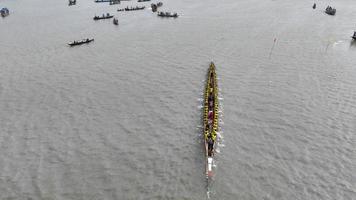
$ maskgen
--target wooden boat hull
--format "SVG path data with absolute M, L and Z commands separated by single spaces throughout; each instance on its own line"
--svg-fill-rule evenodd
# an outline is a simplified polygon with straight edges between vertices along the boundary
M 205 153 L 206 161 L 206 176 L 209 180 L 213 175 L 214 153 L 217 143 L 218 123 L 218 111 L 219 107 L 218 100 L 218 90 L 217 81 L 214 62 L 212 62 L 209 68 L 207 77 L 207 81 L 205 90 L 204 105 L 204 118 L 203 116 L 204 138 Z M 213 144 L 212 149 L 209 150 L 209 146 L 208 142 L 210 136 L 212 138 Z
M 128 8 L 128 7 L 123 10 L 127 11 L 132 11 L 141 10 L 145 9 L 145 6 L 141 7 Z
M 87 44 L 94 41 L 94 39 L 90 39 L 89 41 L 83 41 L 75 43 L 69 43 L 68 45 L 72 47 L 72 46 L 76 46 L 84 44 Z
M 96 20 L 109 19 L 114 17 L 112 16 L 106 16 L 104 17 L 95 17 L 92 19 Z
M 160 17 L 175 18 L 177 18 L 179 15 L 176 13 L 173 14 L 169 13 L 159 12 L 157 15 Z

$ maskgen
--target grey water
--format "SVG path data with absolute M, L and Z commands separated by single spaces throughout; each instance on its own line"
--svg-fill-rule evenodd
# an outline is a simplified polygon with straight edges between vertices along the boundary
M 78 0 L 77 5 L 69 7 L 67 1 L 48 0 L 0 0 L 0 7 L 8 7 L 11 15 L 0 19 L 0 200 L 86 200 L 207 199 L 201 127 L 201 108 L 206 73 L 210 62 L 214 60 L 217 70 L 221 101 L 221 128 L 224 139 L 217 157 L 214 180 L 211 186 L 211 199 L 228 200 L 281 199 L 320 200 L 356 200 L 356 44 L 350 38 L 356 28 L 356 2 L 352 0 L 316 1 L 317 9 L 312 9 L 313 1 L 279 0 L 163 0 L 162 11 L 178 12 L 178 19 L 159 19 L 149 8 L 150 3 L 124 2 L 120 5 L 96 4 L 91 0 Z M 118 18 L 120 25 L 115 27 L 111 20 L 94 21 L 92 17 L 109 12 Z M 140 4 L 148 6 L 145 10 L 133 12 L 116 12 L 116 9 Z M 66 43 L 85 38 L 95 38 L 93 43 L 70 48 Z M 336 16 L 326 15 L 323 11 L 329 4 L 337 9 Z

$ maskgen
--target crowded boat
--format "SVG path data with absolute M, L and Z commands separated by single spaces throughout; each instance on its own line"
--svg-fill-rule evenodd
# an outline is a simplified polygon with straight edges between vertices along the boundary
M 178 16 L 178 14 L 177 13 L 163 12 L 158 12 L 158 14 L 157 15 L 161 17 L 170 17 L 177 18 Z
M 68 44 L 70 46 L 75 46 L 84 44 L 89 43 L 94 41 L 94 39 L 92 39 L 86 38 L 88 39 L 84 39 L 80 41 L 74 41 Z
M 204 99 L 204 116 L 203 120 L 204 134 L 205 154 L 206 162 L 205 160 L 206 166 L 206 176 L 208 180 L 213 176 L 214 154 L 216 148 L 217 140 L 217 134 L 219 130 L 218 123 L 219 112 L 218 95 L 217 79 L 216 77 L 215 66 L 213 62 L 211 62 L 208 72 L 206 85 Z
M 101 16 L 96 16 L 92 19 L 97 20 L 106 19 L 113 18 L 113 15 L 110 15 L 108 12 L 106 15 L 104 14 Z
M 141 10 L 145 8 L 145 6 L 140 6 L 142 7 L 138 6 L 135 6 L 137 7 L 127 7 L 123 10 L 128 11 L 130 11 Z

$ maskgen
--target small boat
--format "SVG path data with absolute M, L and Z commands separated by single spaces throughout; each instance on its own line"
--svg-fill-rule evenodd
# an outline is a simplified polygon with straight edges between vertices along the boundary
M 96 16 L 92 19 L 97 20 L 106 19 L 113 18 L 113 15 L 110 15 L 108 12 L 106 15 L 104 14 L 101 16 Z
M 114 26 L 115 25 L 119 25 L 118 20 L 119 19 L 114 18 L 113 21 Z
M 312 8 L 315 9 L 316 7 L 316 3 L 314 3 Z
M 138 6 L 134 7 L 129 7 L 131 8 L 127 7 L 126 6 L 125 11 L 130 11 L 141 10 L 145 8 L 145 6 L 140 7 Z
M 163 12 L 158 12 L 158 14 L 157 15 L 161 17 L 170 17 L 177 18 L 178 16 L 178 14 L 177 13 Z
M 67 44 L 70 46 L 75 46 L 84 44 L 89 43 L 94 41 L 94 39 L 84 39 L 81 41 L 74 41 L 70 43 Z
M 69 6 L 76 5 L 76 0 L 69 0 Z
M 147 2 L 152 0 L 138 0 L 138 2 Z
M 124 11 L 126 10 L 124 9 L 118 9 L 117 11 L 119 12 Z
M 156 4 L 153 3 L 151 4 L 152 12 L 156 12 L 159 6 L 160 7 L 164 4 L 161 2 L 159 2 Z
M 5 17 L 9 15 L 9 10 L 6 8 L 2 8 L 0 11 L 2 17 Z
M 355 41 L 356 39 L 356 32 L 355 30 L 353 36 L 351 36 Z
M 325 13 L 329 14 L 330 15 L 335 15 L 336 11 L 336 9 L 331 7 L 332 6 L 328 6 L 325 11 Z
M 151 6 L 152 12 L 156 12 L 157 10 L 157 5 L 155 4 L 151 4 Z
M 218 94 L 217 79 L 215 70 L 215 66 L 213 62 L 211 62 L 208 72 L 204 98 L 204 115 L 203 119 L 204 135 L 204 141 L 205 153 L 206 161 L 205 159 L 206 169 L 206 178 L 209 180 L 213 176 L 214 154 L 216 148 L 217 142 L 217 134 L 219 130 L 218 127 L 218 111 L 219 107 L 218 100 Z
M 121 3 L 120 0 L 111 0 L 109 4 L 110 5 L 120 4 Z
M 96 0 L 93 2 L 97 3 L 101 3 L 110 2 L 113 0 Z

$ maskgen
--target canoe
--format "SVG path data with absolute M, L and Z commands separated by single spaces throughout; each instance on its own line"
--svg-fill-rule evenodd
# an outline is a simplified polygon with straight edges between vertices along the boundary
M 68 43 L 69 46 L 75 46 L 84 44 L 89 43 L 94 41 L 94 39 L 84 39 L 81 41 L 75 41 L 71 43 Z
M 213 176 L 214 154 L 217 143 L 218 123 L 218 111 L 219 107 L 218 98 L 218 91 L 216 74 L 215 70 L 215 66 L 213 62 L 211 62 L 208 72 L 207 77 L 204 100 L 204 115 L 203 119 L 204 135 L 204 139 L 206 170 L 206 174 L 207 180 Z
M 104 16 L 96 16 L 92 19 L 97 20 L 106 19 L 113 18 L 113 15 L 106 15 Z
M 140 7 L 138 6 L 134 7 L 129 7 L 131 8 L 127 7 L 126 6 L 125 11 L 130 11 L 141 10 L 145 9 L 145 6 Z
M 178 16 L 178 14 L 177 13 L 163 12 L 158 12 L 158 14 L 157 15 L 161 17 L 172 17 L 177 18 Z

